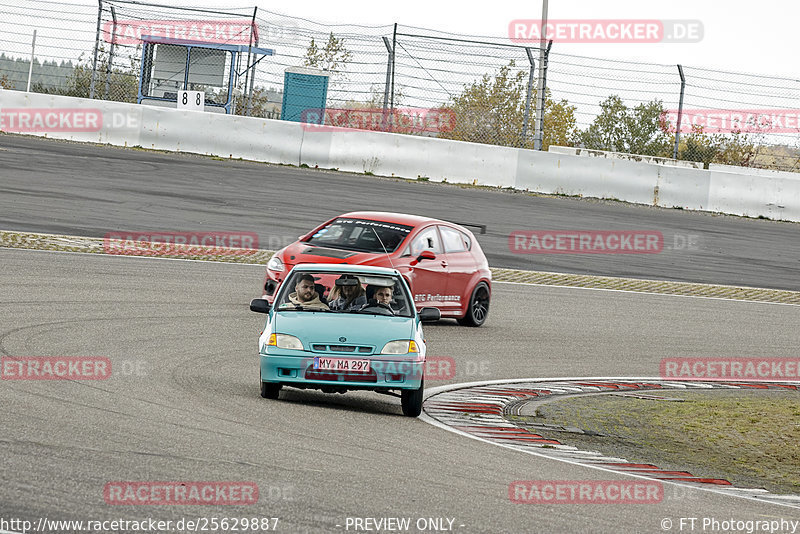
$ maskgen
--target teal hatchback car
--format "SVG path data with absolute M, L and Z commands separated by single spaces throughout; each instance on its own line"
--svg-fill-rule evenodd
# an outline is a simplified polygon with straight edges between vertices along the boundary
M 299 264 L 291 271 L 271 304 L 266 299 L 254 299 L 249 307 L 253 311 L 267 314 L 266 324 L 259 341 L 261 397 L 277 400 L 283 386 L 305 389 L 318 389 L 328 393 L 344 393 L 349 390 L 370 390 L 400 397 L 403 413 L 414 418 L 421 413 L 423 396 L 426 347 L 421 322 L 440 320 L 439 308 L 428 307 L 417 310 L 409 287 L 398 271 L 389 268 L 339 264 Z

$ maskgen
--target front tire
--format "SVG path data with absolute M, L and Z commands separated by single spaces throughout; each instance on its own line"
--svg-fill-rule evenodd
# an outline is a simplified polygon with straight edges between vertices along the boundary
M 278 399 L 282 384 L 278 384 L 267 382 L 261 381 L 261 397 L 267 399 Z
M 475 287 L 470 298 L 466 314 L 463 318 L 458 319 L 458 323 L 465 326 L 478 327 L 484 324 L 488 316 L 490 300 L 490 293 L 488 285 L 484 282 L 480 282 Z
M 424 383 L 421 381 L 419 389 L 413 390 L 401 390 L 401 403 L 404 416 L 414 417 L 418 417 L 422 410 L 424 387 Z

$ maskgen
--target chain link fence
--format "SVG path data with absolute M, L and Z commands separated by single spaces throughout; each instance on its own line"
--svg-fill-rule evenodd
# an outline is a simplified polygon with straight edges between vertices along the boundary
M 558 53 L 558 43 L 547 54 L 545 102 L 537 102 L 537 79 L 541 65 L 538 47 L 514 44 L 507 38 L 467 36 L 391 24 L 383 26 L 326 25 L 257 8 L 198 9 L 124 0 L 103 0 L 97 4 L 82 2 L 0 0 L 0 85 L 8 89 L 27 90 L 33 32 L 37 31 L 34 62 L 30 78 L 30 91 L 129 102 L 137 102 L 142 52 L 140 37 L 145 32 L 192 38 L 191 29 L 207 22 L 240 28 L 239 33 L 216 33 L 213 40 L 275 49 L 275 55 L 260 58 L 243 53 L 238 62 L 232 112 L 273 119 L 280 119 L 285 69 L 298 66 L 326 70 L 330 75 L 325 124 L 389 131 L 506 146 L 547 149 L 552 145 L 636 154 L 698 162 L 736 165 L 800 172 L 800 82 L 792 79 L 684 66 L 624 61 Z M 211 102 L 227 98 L 227 85 L 201 85 Z M 180 79 L 171 88 L 160 88 L 163 96 L 180 88 Z M 175 57 L 176 70 L 184 57 Z

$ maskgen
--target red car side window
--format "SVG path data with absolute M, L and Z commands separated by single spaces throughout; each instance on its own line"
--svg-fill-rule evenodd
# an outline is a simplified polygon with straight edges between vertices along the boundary
M 454 229 L 444 226 L 439 226 L 444 244 L 444 249 L 446 253 L 464 252 L 468 250 L 467 244 L 465 241 L 465 236 L 460 232 Z
M 440 253 L 443 251 L 438 234 L 435 227 L 432 226 L 422 231 L 412 242 L 410 251 L 412 256 L 417 256 L 424 250 L 430 250 L 435 253 Z

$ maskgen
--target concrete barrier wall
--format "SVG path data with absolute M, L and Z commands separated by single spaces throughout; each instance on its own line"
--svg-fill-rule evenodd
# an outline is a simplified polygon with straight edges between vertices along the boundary
M 616 199 L 635 203 L 800 221 L 800 180 L 793 176 L 756 176 L 738 172 L 706 170 L 612 158 L 603 158 L 544 152 L 407 135 L 339 129 L 325 130 L 293 122 L 179 110 L 160 107 L 0 90 L 0 119 L 9 108 L 99 110 L 103 118 L 102 128 L 94 132 L 56 131 L 32 133 L 54 138 L 239 158 L 276 163 L 338 169 L 343 171 L 409 178 L 425 177 L 431 180 L 515 188 L 539 192 Z
M 658 171 L 657 190 L 654 204 L 662 207 L 698 210 L 709 210 L 710 175 L 708 171 L 692 169 L 687 172 L 687 169 L 658 165 Z
M 653 204 L 658 172 L 658 166 L 622 160 L 596 159 L 527 150 L 520 150 L 519 163 L 515 179 L 516 188 L 548 193 L 604 198 L 613 198 L 638 203 Z
M 458 182 L 507 187 L 513 187 L 519 149 L 406 135 L 352 130 L 320 131 L 309 130 L 305 133 L 302 162 L 310 166 L 338 169 L 344 171 L 410 178 L 425 177 L 433 181 Z
M 568 147 L 553 145 L 548 146 L 548 152 L 569 155 L 588 157 L 616 159 L 650 163 L 662 165 L 702 169 L 704 168 L 702 162 L 679 160 L 668 158 L 617 152 L 597 150 L 575 147 Z
M 745 174 L 758 176 L 775 177 L 780 177 L 800 180 L 800 172 L 791 172 L 768 169 L 755 168 L 711 163 L 709 166 L 709 170 L 714 171 L 729 172 L 739 174 Z
M 709 210 L 753 217 L 763 216 L 773 219 L 800 221 L 800 180 L 780 177 L 773 178 L 760 176 L 738 174 L 726 172 L 710 171 Z
M 143 148 L 194 153 L 298 165 L 303 132 L 298 123 L 173 109 L 155 106 L 141 105 L 3 90 L 0 94 L 0 113 L 11 108 L 35 109 L 59 111 L 68 110 L 97 110 L 102 116 L 102 126 L 99 131 L 91 132 L 70 131 L 66 129 L 50 129 L 46 132 L 29 132 L 51 138 L 125 146 L 139 146 Z

